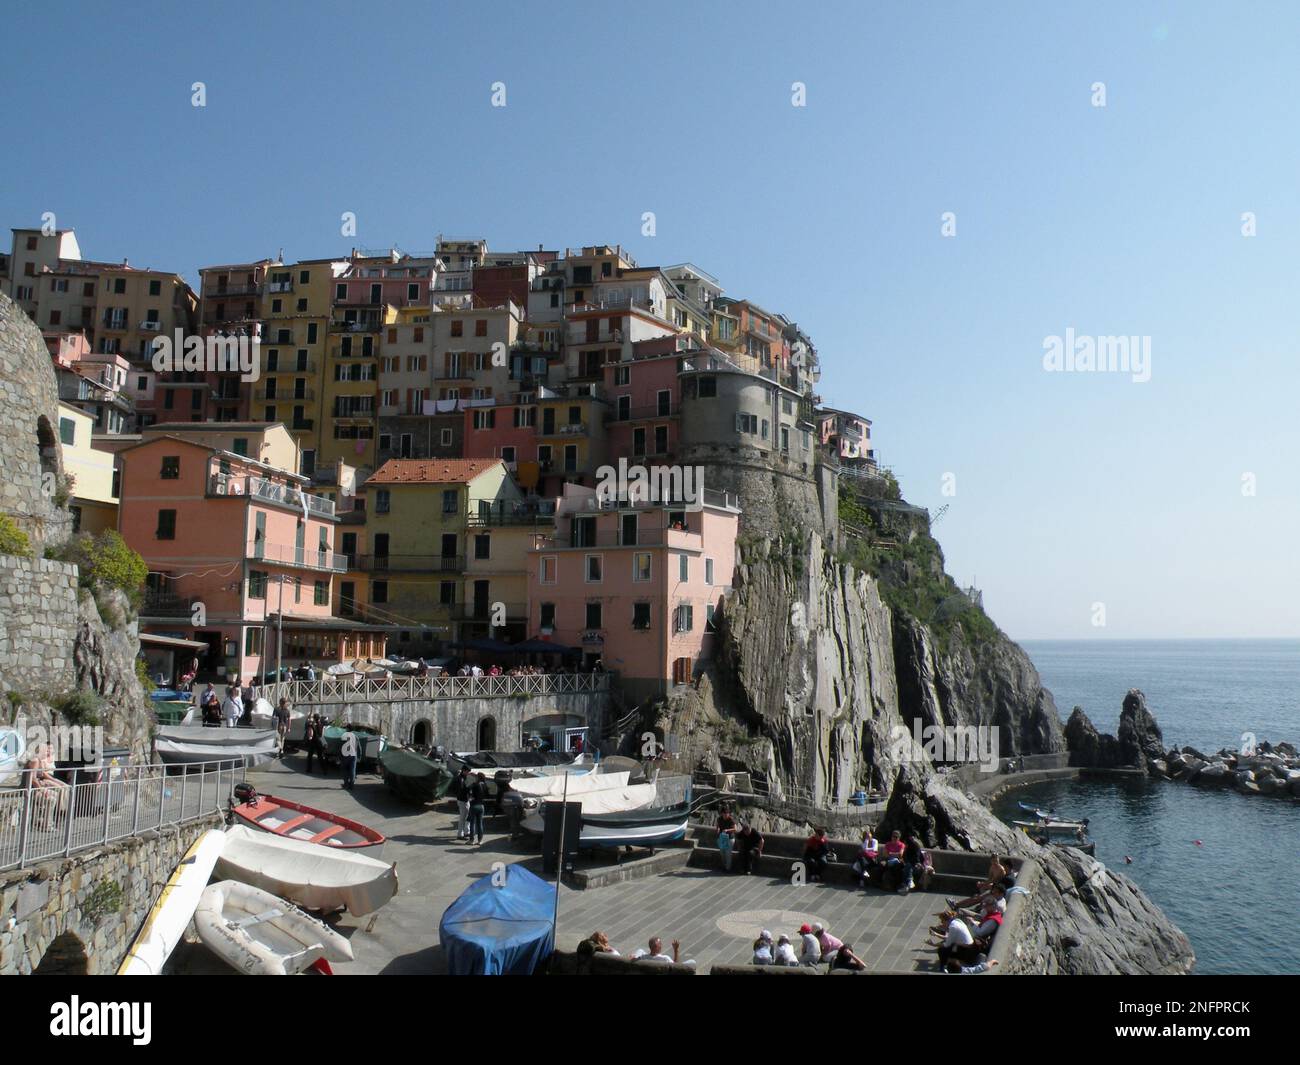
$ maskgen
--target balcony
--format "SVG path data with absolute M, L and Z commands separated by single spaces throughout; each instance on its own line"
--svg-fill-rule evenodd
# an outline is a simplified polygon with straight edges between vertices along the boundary
M 287 336 L 272 337 L 268 335 L 260 338 L 260 342 L 261 346 L 269 348 L 278 347 L 292 347 L 296 345 L 296 341 L 291 334 Z
M 667 404 L 658 404 L 627 408 L 623 411 L 615 410 L 607 411 L 604 415 L 604 423 L 619 422 L 626 423 L 630 422 L 672 417 L 680 414 L 680 405 L 674 401 Z
M 539 525 L 551 526 L 555 519 L 555 503 L 552 501 L 540 502 L 533 506 L 501 503 L 490 507 L 483 507 L 476 513 L 471 513 L 467 519 L 467 525 L 473 527 L 517 526 Z
M 285 281 L 277 281 L 267 282 L 266 291 L 273 294 L 292 292 L 294 287 L 292 279 Z
M 238 393 L 230 394 L 225 394 L 217 392 L 212 392 L 211 397 L 212 401 L 218 404 L 225 404 L 238 403 L 241 397 Z
M 577 422 L 558 426 L 544 427 L 538 432 L 538 436 L 584 436 L 588 430 L 585 422 Z
M 241 476 L 224 473 L 213 473 L 209 477 L 206 495 L 210 497 L 247 497 L 259 502 L 275 504 L 299 512 L 303 510 L 305 500 L 307 510 L 310 515 L 321 518 L 335 518 L 334 501 L 305 493 L 295 485 L 286 485 L 255 476 Z
M 312 549 L 290 545 L 267 543 L 255 538 L 246 545 L 247 557 L 252 561 L 258 561 L 333 573 L 345 573 L 348 568 L 346 556 L 336 554 L 332 550 Z
M 464 556 L 397 554 L 399 555 L 356 555 L 356 568 L 363 572 L 378 574 L 396 572 L 456 573 L 462 572 L 464 568 Z
M 294 420 L 290 426 L 291 429 L 301 431 L 312 431 L 314 426 L 314 419 L 306 418 Z
M 668 532 L 686 533 L 690 530 L 669 530 L 661 528 L 638 529 L 635 536 L 625 537 L 622 530 L 599 530 L 593 534 L 564 534 L 557 536 L 537 536 L 534 547 L 539 550 L 564 549 L 583 549 L 592 550 L 606 548 L 660 547 L 668 543 Z
M 191 618 L 193 605 L 196 601 L 195 599 L 157 590 L 145 589 L 140 610 L 140 616 L 156 618 Z
M 259 294 L 260 286 L 256 284 L 248 284 L 237 286 L 229 286 L 201 294 L 201 299 L 206 300 L 224 300 L 235 297 L 240 297 Z
M 316 375 L 316 360 L 308 360 L 300 362 L 295 360 L 286 360 L 286 365 L 280 366 L 278 358 L 275 365 L 270 365 L 270 359 L 264 370 L 264 376 L 281 375 Z
M 354 320 L 330 318 L 330 328 L 336 331 L 354 333 L 375 333 L 381 331 L 384 323 L 378 318 L 370 319 Z
M 290 404 L 313 400 L 315 396 L 315 390 L 311 388 L 305 388 L 300 391 L 290 394 L 283 394 L 269 393 L 256 398 L 266 403 Z

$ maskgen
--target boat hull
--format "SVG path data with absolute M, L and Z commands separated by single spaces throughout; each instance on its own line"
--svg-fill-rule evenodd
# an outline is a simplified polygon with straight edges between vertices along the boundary
M 454 779 L 452 772 L 442 763 L 413 751 L 402 748 L 387 748 L 380 757 L 381 774 L 388 787 L 405 800 L 419 804 L 426 804 L 442 798 L 446 795 Z
M 203 944 L 243 975 L 289 975 L 302 972 L 321 958 L 340 962 L 353 960 L 353 949 L 344 937 L 304 911 L 262 889 L 227 879 L 209 886 L 203 892 L 193 918 L 195 929 Z
M 156 754 L 161 761 L 170 764 L 188 764 L 213 761 L 229 762 L 250 767 L 267 763 L 275 759 L 278 752 L 278 738 L 273 730 L 215 728 L 200 726 L 181 725 L 159 728 L 154 742 Z
M 208 881 L 226 843 L 226 833 L 210 829 L 197 839 L 173 872 L 144 922 L 135 940 L 118 970 L 118 975 L 161 975 L 165 963 L 192 919 Z
M 272 834 L 334 848 L 364 850 L 373 857 L 378 857 L 386 838 L 377 831 L 350 819 L 272 795 L 259 795 L 253 800 L 233 807 L 233 812 L 243 823 Z

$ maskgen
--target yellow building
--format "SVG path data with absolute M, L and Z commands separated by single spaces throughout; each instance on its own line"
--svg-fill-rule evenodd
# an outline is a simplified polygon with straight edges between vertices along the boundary
M 330 431 L 330 415 L 326 407 L 326 370 L 334 280 L 348 269 L 348 260 L 319 259 L 269 267 L 262 285 L 261 303 L 262 325 L 262 377 L 253 387 L 251 418 L 285 423 L 297 440 L 302 451 L 302 472 L 312 477 L 319 466 L 331 467 L 330 460 L 321 461 L 321 435 Z M 353 462 L 355 456 L 337 456 Z
M 113 454 L 95 449 L 92 445 L 94 418 L 89 414 L 66 403 L 59 402 L 59 430 L 64 472 L 72 479 L 68 504 L 73 517 L 73 531 L 94 535 L 106 529 L 115 529 L 117 525 L 118 495 L 116 489 Z
M 594 486 L 596 469 L 607 461 L 605 430 L 605 417 L 609 407 L 608 403 L 588 393 L 599 390 L 599 384 L 581 386 L 569 385 L 558 391 L 544 389 L 539 393 L 536 432 L 538 460 L 544 472 L 561 475 L 566 481 Z
M 429 642 L 454 639 L 460 623 L 472 619 L 480 609 L 486 620 L 491 606 L 491 585 L 468 584 L 472 597 L 466 602 L 466 555 L 480 549 L 470 539 L 470 516 L 494 509 L 502 511 L 522 499 L 503 462 L 493 459 L 391 459 L 365 482 L 367 553 L 360 554 L 357 568 L 368 577 L 371 620 L 387 615 L 386 623 L 402 628 L 388 646 L 397 653 L 429 654 Z
M 283 424 L 259 422 L 178 422 L 174 423 L 157 423 L 142 429 L 142 439 L 146 441 L 156 436 L 176 436 L 203 446 L 250 458 L 266 465 L 292 473 L 300 473 L 301 460 L 298 444 Z

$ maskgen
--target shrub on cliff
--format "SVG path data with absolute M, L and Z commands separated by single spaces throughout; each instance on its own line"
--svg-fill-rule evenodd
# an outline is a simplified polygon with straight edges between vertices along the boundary
M 141 556 L 129 547 L 115 530 L 107 530 L 94 537 L 84 533 L 70 539 L 61 546 L 48 552 L 49 556 L 79 566 L 81 586 L 98 593 L 111 589 L 118 589 L 126 595 L 133 608 L 138 608 L 147 574 L 147 566 Z
M 0 555 L 12 555 L 22 557 L 30 557 L 31 551 L 29 540 L 27 536 L 8 515 L 0 514 Z

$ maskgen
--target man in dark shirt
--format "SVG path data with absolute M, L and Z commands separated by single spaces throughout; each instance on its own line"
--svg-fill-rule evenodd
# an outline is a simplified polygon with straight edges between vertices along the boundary
M 745 875 L 752 875 L 758 860 L 761 856 L 764 843 L 764 838 L 760 831 L 751 823 L 745 823 L 737 836 L 737 846 L 741 860 L 741 866 Z

